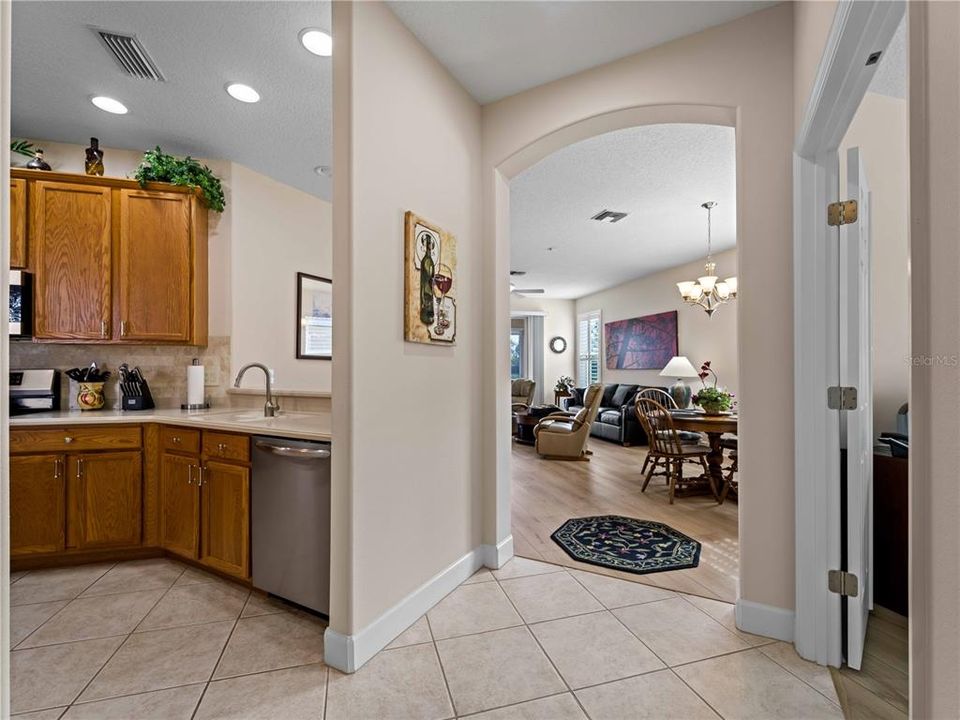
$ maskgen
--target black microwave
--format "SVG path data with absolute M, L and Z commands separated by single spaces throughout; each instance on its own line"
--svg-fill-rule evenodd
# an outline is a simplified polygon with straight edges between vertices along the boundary
M 32 277 L 30 273 L 20 270 L 11 270 L 9 274 L 9 308 L 8 317 L 9 327 L 8 334 L 10 338 L 30 338 L 32 334 Z

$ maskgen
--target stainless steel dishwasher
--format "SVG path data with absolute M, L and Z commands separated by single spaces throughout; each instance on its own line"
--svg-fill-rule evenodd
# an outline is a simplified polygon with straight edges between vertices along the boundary
M 251 497 L 252 579 L 255 587 L 325 615 L 329 614 L 330 518 L 330 444 L 262 436 L 254 436 L 253 465 Z

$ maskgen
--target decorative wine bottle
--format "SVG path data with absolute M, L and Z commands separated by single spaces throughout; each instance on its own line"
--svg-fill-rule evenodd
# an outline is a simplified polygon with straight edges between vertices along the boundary
M 86 148 L 85 153 L 85 171 L 87 175 L 96 176 L 103 176 L 104 172 L 104 167 L 103 163 L 104 151 L 99 148 L 99 143 L 98 138 L 92 137 L 90 140 L 90 147 Z
M 433 286 L 433 278 L 435 265 L 432 253 L 434 241 L 428 234 L 424 239 L 425 252 L 420 266 L 420 321 L 427 326 L 433 325 L 435 319 Z

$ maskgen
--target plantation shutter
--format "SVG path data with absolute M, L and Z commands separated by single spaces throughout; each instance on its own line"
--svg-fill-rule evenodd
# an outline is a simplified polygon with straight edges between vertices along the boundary
M 577 386 L 584 387 L 600 381 L 600 311 L 594 311 L 578 315 L 577 350 Z

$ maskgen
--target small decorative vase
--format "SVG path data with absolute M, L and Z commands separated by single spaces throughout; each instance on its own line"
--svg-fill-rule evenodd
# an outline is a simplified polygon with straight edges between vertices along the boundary
M 29 161 L 25 166 L 29 169 L 49 171 L 53 168 L 44 160 L 44 154 L 42 149 L 37 149 L 34 158 Z
M 77 404 L 81 410 L 98 410 L 104 407 L 105 402 L 104 391 L 104 382 L 82 382 L 78 384 Z
M 669 392 L 675 403 L 678 409 L 686 409 L 690 404 L 692 393 L 691 387 L 681 379 L 677 379 L 676 383 L 671 386 Z
M 98 138 L 92 137 L 90 140 L 90 147 L 85 149 L 85 171 L 87 175 L 96 176 L 104 176 L 104 168 L 103 163 L 104 151 L 99 148 L 99 143 Z

